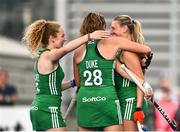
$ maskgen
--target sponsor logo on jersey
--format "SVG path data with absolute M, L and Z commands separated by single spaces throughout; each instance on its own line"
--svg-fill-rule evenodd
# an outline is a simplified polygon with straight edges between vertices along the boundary
M 91 98 L 84 97 L 82 98 L 82 102 L 95 102 L 106 101 L 106 97 L 96 96 L 98 97 L 89 97 Z

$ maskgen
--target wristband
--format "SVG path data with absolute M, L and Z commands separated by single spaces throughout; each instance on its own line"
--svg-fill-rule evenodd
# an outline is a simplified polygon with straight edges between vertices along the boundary
M 70 85 L 73 89 L 76 85 L 74 78 L 73 80 L 70 80 Z
M 136 111 L 142 111 L 142 108 L 138 107 L 136 107 Z
M 91 40 L 90 33 L 88 33 L 88 41 L 90 41 Z

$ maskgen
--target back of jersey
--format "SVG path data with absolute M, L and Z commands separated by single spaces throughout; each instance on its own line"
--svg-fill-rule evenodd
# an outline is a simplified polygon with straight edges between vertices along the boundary
M 100 54 L 100 53 L 97 48 L 98 42 L 100 41 L 96 40 L 92 40 L 91 42 L 90 40 L 86 46 L 86 52 L 83 59 L 78 65 L 79 70 L 80 74 L 81 82 L 80 86 L 83 87 L 101 87 L 114 86 L 114 60 L 107 60 L 103 58 Z
M 86 127 L 95 128 L 99 127 L 98 128 L 106 126 L 109 126 L 113 124 L 117 124 L 117 125 L 122 123 L 122 121 L 120 109 L 119 102 L 116 91 L 114 85 L 114 60 L 107 60 L 103 58 L 97 48 L 98 42 L 100 41 L 94 40 L 89 42 L 86 46 L 86 52 L 82 61 L 78 64 L 78 68 L 80 73 L 80 77 L 81 81 L 80 86 L 77 97 L 77 120 L 78 126 L 86 128 Z

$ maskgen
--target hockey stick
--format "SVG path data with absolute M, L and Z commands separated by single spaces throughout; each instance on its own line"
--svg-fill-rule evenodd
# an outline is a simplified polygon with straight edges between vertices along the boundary
M 70 103 L 65 113 L 63 118 L 66 119 L 69 114 L 74 106 L 76 102 L 76 96 L 79 88 L 77 88 L 75 93 L 73 95 Z
M 143 132 L 142 126 L 141 125 L 139 121 L 137 121 L 138 130 L 139 132 Z
M 157 102 L 151 100 L 151 101 L 158 110 L 166 120 L 173 130 L 176 130 L 176 122 L 173 120 L 171 120 L 162 108 Z M 121 67 L 129 76 L 136 84 L 145 94 L 145 89 L 135 76 L 130 72 L 132 71 L 129 71 L 127 67 L 123 64 L 122 63 Z

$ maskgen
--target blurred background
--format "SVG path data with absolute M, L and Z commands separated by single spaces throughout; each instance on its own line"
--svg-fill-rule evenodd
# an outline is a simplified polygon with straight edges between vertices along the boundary
M 7 130 L 32 130 L 29 118 L 29 105 L 30 105 L 34 95 L 33 68 L 33 61 L 25 46 L 21 42 L 22 34 L 26 26 L 38 19 L 54 20 L 58 21 L 64 28 L 68 41 L 79 37 L 79 29 L 84 16 L 89 12 L 99 12 L 105 15 L 108 30 L 110 30 L 110 23 L 115 16 L 125 14 L 130 16 L 135 19 L 139 20 L 142 24 L 143 34 L 147 43 L 147 45 L 151 47 L 154 54 L 152 62 L 146 74 L 146 79 L 152 86 L 155 92 L 155 96 L 158 100 L 167 102 L 169 103 L 162 103 L 162 108 L 167 107 L 166 111 L 170 113 L 174 112 L 171 118 L 177 117 L 177 122 L 180 121 L 178 109 L 180 98 L 180 39 L 180 0 L 0 0 L 0 68 L 6 71 L 8 82 L 11 86 L 9 91 L 10 95 L 5 101 L 9 103 L 0 104 L 0 131 Z M 73 53 L 70 53 L 63 58 L 60 62 L 65 72 L 65 80 L 73 79 L 72 64 L 72 57 Z M 149 111 L 149 115 L 150 115 L 145 124 L 151 130 L 165 130 L 155 122 L 159 119 L 152 105 Z M 72 94 L 75 90 L 71 89 L 63 92 L 63 98 L 62 109 L 63 115 L 69 104 Z M 67 118 L 67 125 L 69 130 L 77 130 L 74 109 Z M 172 106 L 178 105 L 176 110 L 171 110 Z M 172 104 L 174 100 L 177 104 Z M 147 121 L 151 118 L 154 118 L 150 121 Z M 0 99 L 2 94 L 0 91 Z

